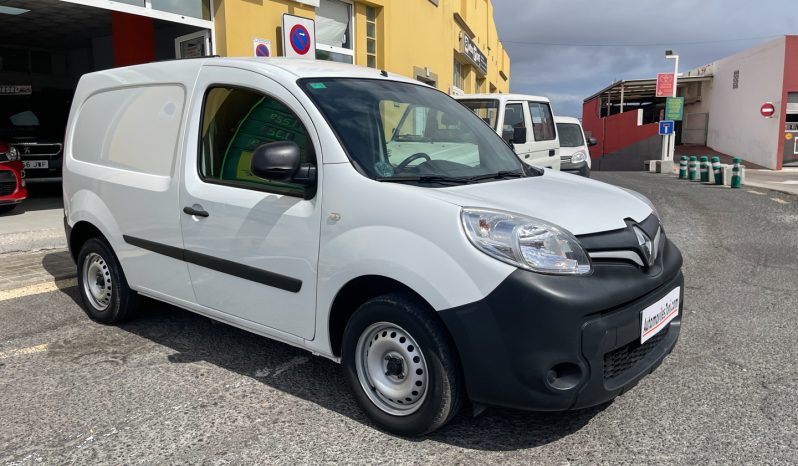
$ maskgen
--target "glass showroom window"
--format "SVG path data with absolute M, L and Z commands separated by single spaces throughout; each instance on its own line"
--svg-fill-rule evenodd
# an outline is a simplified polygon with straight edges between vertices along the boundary
M 210 20 L 210 0 L 150 0 L 153 9 L 172 13 L 180 15 L 207 20 Z
M 353 3 L 340 0 L 321 0 L 316 12 L 316 39 L 317 45 L 316 58 L 321 59 L 349 63 L 354 63 Z

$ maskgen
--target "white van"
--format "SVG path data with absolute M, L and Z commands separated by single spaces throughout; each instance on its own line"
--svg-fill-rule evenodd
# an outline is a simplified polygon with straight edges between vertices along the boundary
M 680 332 L 683 281 L 681 254 L 666 236 L 652 205 L 641 195 L 594 181 L 523 165 L 504 142 L 468 109 L 430 86 L 378 70 L 328 62 L 275 59 L 208 58 L 157 63 L 91 73 L 80 78 L 66 132 L 64 181 L 65 223 L 69 247 L 77 263 L 80 293 L 88 316 L 101 323 L 119 322 L 135 309 L 139 295 L 151 297 L 337 361 L 358 402 L 379 427 L 405 436 L 427 433 L 443 425 L 468 401 L 476 410 L 491 405 L 537 410 L 565 410 L 600 404 L 620 394 L 654 369 L 674 347 Z
M 475 113 L 501 136 L 506 142 L 512 146 L 514 151 L 523 162 L 530 165 L 558 170 L 560 169 L 559 149 L 560 145 L 549 99 L 544 97 L 518 94 L 468 94 L 454 97 Z
M 589 178 L 591 169 L 591 160 L 589 146 L 596 145 L 596 139 L 592 137 L 586 139 L 581 123 L 577 118 L 560 116 L 555 116 L 554 120 L 556 124 L 559 137 L 560 147 L 560 151 L 561 171 L 582 175 Z

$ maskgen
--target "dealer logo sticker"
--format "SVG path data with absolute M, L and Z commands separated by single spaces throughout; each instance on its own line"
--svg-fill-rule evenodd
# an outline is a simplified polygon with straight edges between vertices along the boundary
M 661 299 L 656 303 L 643 310 L 641 314 L 641 335 L 640 344 L 644 343 L 662 330 L 678 315 L 680 304 L 680 287 L 677 287 Z

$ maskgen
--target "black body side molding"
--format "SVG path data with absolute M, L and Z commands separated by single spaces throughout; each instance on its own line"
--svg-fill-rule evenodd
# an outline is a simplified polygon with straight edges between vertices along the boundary
M 301 280 L 220 258 L 183 249 L 123 234 L 124 241 L 129 244 L 156 253 L 203 267 L 233 276 L 298 294 L 302 286 Z

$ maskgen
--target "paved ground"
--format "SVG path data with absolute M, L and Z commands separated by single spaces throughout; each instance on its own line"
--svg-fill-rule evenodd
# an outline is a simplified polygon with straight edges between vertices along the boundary
M 75 265 L 72 258 L 67 250 L 59 249 L 26 253 L 10 253 L 0 255 L 0 291 L 12 290 L 28 285 L 75 277 Z
M 798 198 L 763 190 L 733 190 L 680 182 L 662 175 L 635 173 L 596 173 L 595 177 L 641 191 L 654 199 L 670 236 L 684 252 L 686 283 L 685 321 L 681 341 L 659 369 L 610 405 L 577 412 L 541 414 L 492 409 L 475 419 L 462 414 L 446 428 L 426 438 L 408 441 L 374 430 L 347 393 L 338 366 L 326 360 L 171 307 L 146 301 L 138 318 L 116 328 L 92 324 L 75 303 L 76 291 L 69 280 L 0 293 L 0 463 L 22 464 L 98 463 L 102 464 L 233 463 L 406 463 L 689 464 L 795 464 L 798 460 L 798 351 L 796 339 L 798 220 Z
M 778 191 L 798 196 L 798 167 L 784 167 L 781 171 L 761 170 L 746 170 L 746 186 L 750 188 L 764 188 Z
M 61 198 L 61 183 L 29 184 L 29 198 L 22 202 L 12 212 L 0 215 L 0 254 L 12 252 L 62 248 L 66 247 L 63 225 L 63 202 Z

